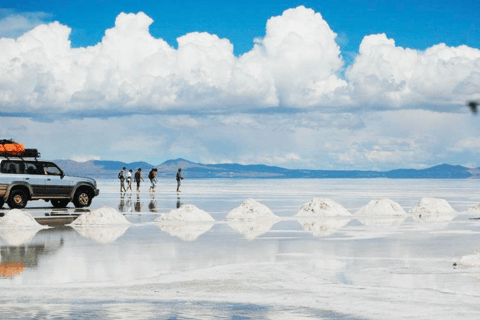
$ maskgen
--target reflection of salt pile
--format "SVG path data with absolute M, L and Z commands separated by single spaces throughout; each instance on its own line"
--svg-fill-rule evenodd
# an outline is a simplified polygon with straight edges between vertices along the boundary
M 324 199 L 315 197 L 309 202 L 303 205 L 296 215 L 298 217 L 324 217 L 347 216 L 351 216 L 351 213 L 341 205 L 334 201 L 330 199 Z
M 431 198 L 422 198 L 418 204 L 408 212 L 413 215 L 416 220 L 425 221 L 432 221 L 436 222 L 449 221 L 455 217 L 457 213 L 450 205 L 447 201 L 443 199 Z
M 129 227 L 130 226 L 100 226 L 74 226 L 74 228 L 78 233 L 84 237 L 95 241 L 104 244 L 112 243 L 124 234 Z
M 306 231 L 311 232 L 315 236 L 325 236 L 331 234 L 336 231 L 340 229 L 348 223 L 352 219 L 332 219 L 334 218 L 326 219 L 319 218 L 315 219 L 311 219 L 299 218 L 299 222 Z
M 41 225 L 27 212 L 18 209 L 14 209 L 6 212 L 3 218 L 0 218 L 0 228 L 10 228 L 8 229 L 17 228 L 47 228 Z
M 156 224 L 159 229 L 173 236 L 181 239 L 185 241 L 193 241 L 203 234 L 210 230 L 214 224 L 210 222 L 200 223 L 189 223 L 187 224 L 179 222 L 167 222 L 163 221 Z
M 258 202 L 253 199 L 246 199 L 240 206 L 230 211 L 226 218 L 227 220 L 246 221 L 252 221 L 262 219 L 277 219 L 278 217 L 266 206 Z
M 154 222 L 171 221 L 215 221 L 211 215 L 193 205 L 183 205 L 179 207 L 181 208 L 171 210 L 171 211 L 165 214 L 161 214 Z
M 454 266 L 461 267 L 469 268 L 470 267 L 480 267 L 480 252 L 478 251 L 477 250 L 474 254 L 465 256 L 462 257 L 459 262 L 454 263 Z
M 408 215 L 403 208 L 396 202 L 385 198 L 386 199 L 374 200 L 370 201 L 368 204 L 358 209 L 355 213 L 355 215 L 369 216 L 373 216 L 375 217 L 360 218 L 358 219 L 363 225 L 376 227 L 397 225 L 401 223 L 405 220 L 404 216 Z M 398 218 L 399 215 L 403 218 Z M 396 216 L 398 217 L 391 217 Z
M 104 206 L 100 208 L 90 212 L 86 212 L 79 216 L 76 220 L 71 223 L 72 226 L 76 226 L 109 225 L 129 225 L 130 223 L 124 216 L 114 209 L 108 206 Z
M 480 211 L 480 204 L 478 204 L 468 209 L 467 211 Z
M 273 225 L 277 222 L 275 219 L 262 219 L 256 221 L 250 220 L 252 221 L 232 221 L 228 223 L 230 227 L 244 236 L 247 240 L 252 240 L 270 230 Z
M 22 245 L 27 244 L 32 241 L 33 238 L 39 230 L 39 228 L 31 228 L 29 229 L 0 229 L 0 237 L 8 243 L 9 245 L 14 246 L 18 246 Z

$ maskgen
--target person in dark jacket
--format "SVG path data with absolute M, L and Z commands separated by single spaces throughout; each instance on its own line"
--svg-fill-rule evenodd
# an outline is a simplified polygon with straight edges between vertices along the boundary
M 140 191 L 140 180 L 143 181 L 144 181 L 141 170 L 141 168 L 139 168 L 135 174 L 134 179 L 137 185 L 137 191 Z
M 177 187 L 177 192 L 180 192 L 181 179 L 182 180 L 184 179 L 181 174 L 182 169 L 180 168 L 179 168 L 176 175 Z

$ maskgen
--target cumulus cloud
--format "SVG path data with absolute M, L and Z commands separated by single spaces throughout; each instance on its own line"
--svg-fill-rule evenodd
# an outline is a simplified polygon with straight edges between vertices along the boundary
M 0 9 L 0 38 L 5 37 L 12 38 L 16 38 L 28 31 L 41 24 L 45 23 L 45 20 L 52 18 L 50 14 L 43 12 L 30 12 L 16 13 L 14 10 Z
M 422 107 L 464 104 L 467 99 L 473 99 L 480 97 L 480 50 L 465 46 L 449 47 L 444 44 L 439 44 L 422 51 L 415 50 L 396 46 L 394 40 L 387 38 L 385 34 L 365 36 L 360 46 L 359 54 L 347 71 L 346 75 L 351 91 L 351 98 L 358 103 L 380 107 Z
M 153 20 L 142 12 L 135 14 L 121 13 L 116 19 L 114 27 L 107 30 L 101 42 L 91 47 L 72 48 L 69 38 L 72 29 L 57 22 L 39 25 L 17 38 L 4 33 L 0 41 L 0 104 L 4 114 L 62 114 L 98 117 L 106 115 L 160 113 L 224 114 L 265 109 L 271 112 L 290 110 L 300 111 L 325 108 L 342 112 L 358 108 L 430 108 L 463 104 L 466 100 L 480 97 L 480 50 L 464 46 L 452 47 L 440 44 L 423 51 L 397 47 L 394 41 L 382 34 L 366 36 L 361 44 L 358 55 L 343 77 L 339 74 L 344 64 L 339 47 L 336 42 L 337 36 L 320 14 L 301 6 L 268 20 L 264 37 L 255 39 L 252 50 L 240 56 L 235 56 L 230 41 L 208 33 L 193 32 L 177 38 L 178 48 L 173 48 L 161 38 L 154 38 L 148 30 Z

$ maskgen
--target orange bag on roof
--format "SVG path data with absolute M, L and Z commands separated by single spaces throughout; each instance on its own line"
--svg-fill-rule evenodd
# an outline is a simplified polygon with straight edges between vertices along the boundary
M 25 150 L 24 146 L 22 144 L 18 143 L 11 143 L 7 144 L 0 144 L 0 154 L 4 153 L 12 155 L 21 155 Z

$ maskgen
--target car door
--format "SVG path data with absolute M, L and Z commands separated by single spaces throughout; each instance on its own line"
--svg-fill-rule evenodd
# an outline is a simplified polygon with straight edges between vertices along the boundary
M 46 180 L 46 191 L 52 198 L 57 197 L 69 197 L 73 187 L 71 185 L 68 180 L 63 178 L 64 176 L 62 171 L 53 163 L 47 162 L 43 162 L 43 169 L 45 174 Z
M 32 161 L 24 161 L 23 164 L 24 167 L 22 176 L 24 181 L 28 183 L 31 187 L 33 192 L 32 198 L 36 198 L 41 197 L 48 195 L 48 191 L 46 188 L 46 177 L 43 171 L 42 166 L 40 162 Z

